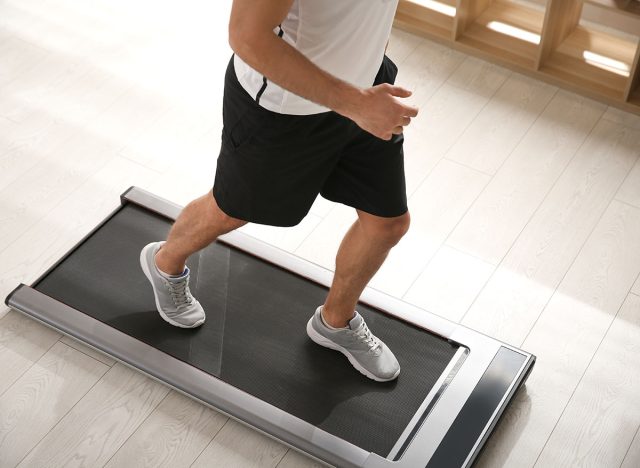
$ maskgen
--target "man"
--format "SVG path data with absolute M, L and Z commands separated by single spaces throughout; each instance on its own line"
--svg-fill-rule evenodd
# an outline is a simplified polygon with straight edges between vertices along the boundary
M 398 69 L 384 54 L 398 0 L 233 0 L 228 39 L 234 52 L 225 76 L 222 144 L 212 191 L 186 205 L 165 241 L 148 244 L 141 252 L 141 265 L 153 288 L 158 311 L 164 320 L 178 327 L 195 328 L 205 321 L 205 313 L 188 288 L 189 270 L 184 264 L 189 256 L 213 242 L 219 236 L 250 222 L 293 227 L 306 215 L 317 195 L 356 208 L 358 217 L 345 236 L 338 250 L 334 279 L 325 303 L 317 308 L 306 328 L 312 341 L 345 354 L 356 369 L 376 381 L 394 380 L 401 369 L 392 351 L 371 332 L 355 307 L 362 291 L 409 226 L 402 149 L 402 130 L 417 114 L 417 109 L 400 102 L 412 93 L 393 84 Z

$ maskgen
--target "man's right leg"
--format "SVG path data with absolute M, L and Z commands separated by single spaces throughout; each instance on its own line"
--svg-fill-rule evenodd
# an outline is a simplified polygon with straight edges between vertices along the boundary
M 184 271 L 186 260 L 192 254 L 204 248 L 213 242 L 218 237 L 242 226 L 248 222 L 228 216 L 220 209 L 211 191 L 210 192 L 190 202 L 182 211 L 172 227 L 165 242 L 155 256 L 156 265 L 161 271 L 170 275 L 179 275 Z
M 164 320 L 177 327 L 188 328 L 198 327 L 204 323 L 206 315 L 200 303 L 191 294 L 189 287 L 190 272 L 185 264 L 188 257 L 210 244 L 219 236 L 246 224 L 246 221 L 229 217 L 219 208 L 213 194 L 209 193 L 192 201 L 184 208 L 170 231 L 166 241 L 153 242 L 145 246 L 140 253 L 140 266 L 152 286 L 157 310 Z

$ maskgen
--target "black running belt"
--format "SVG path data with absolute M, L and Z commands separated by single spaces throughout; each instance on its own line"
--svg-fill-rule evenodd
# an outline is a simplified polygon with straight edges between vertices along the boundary
M 383 383 L 372 381 L 355 370 L 342 354 L 313 343 L 306 334 L 306 323 L 326 297 L 327 288 L 221 242 L 216 242 L 189 259 L 191 291 L 207 312 L 206 322 L 198 329 L 183 329 L 172 326 L 161 319 L 156 310 L 152 289 L 139 265 L 139 253 L 146 243 L 165 239 L 172 221 L 133 204 L 126 204 L 62 262 L 34 285 L 37 290 L 216 377 L 227 383 L 364 449 L 384 456 L 388 454 L 456 352 L 457 346 L 433 334 L 365 305 L 357 306 L 370 329 L 391 348 L 401 364 L 402 370 L 397 380 Z

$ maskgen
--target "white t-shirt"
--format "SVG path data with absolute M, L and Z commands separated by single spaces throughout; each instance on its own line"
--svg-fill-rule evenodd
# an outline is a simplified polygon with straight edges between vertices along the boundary
M 295 0 L 286 18 L 274 31 L 320 68 L 333 75 L 356 86 L 364 88 L 372 85 L 383 59 L 384 49 L 390 34 L 398 0 Z M 258 103 L 268 110 L 285 114 L 306 115 L 329 111 L 326 107 L 321 106 L 294 94 L 267 80 Z M 246 91 L 255 99 L 265 84 L 264 76 L 249 66 L 236 55 L 234 61 L 237 78 Z

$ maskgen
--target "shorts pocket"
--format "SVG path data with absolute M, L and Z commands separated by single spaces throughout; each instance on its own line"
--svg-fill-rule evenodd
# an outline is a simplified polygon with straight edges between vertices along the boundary
M 259 130 L 260 128 L 259 122 L 256 121 L 255 117 L 251 116 L 251 110 L 247 108 L 238 119 L 229 126 L 223 126 L 223 138 L 226 138 L 233 148 L 238 149 L 252 139 Z

